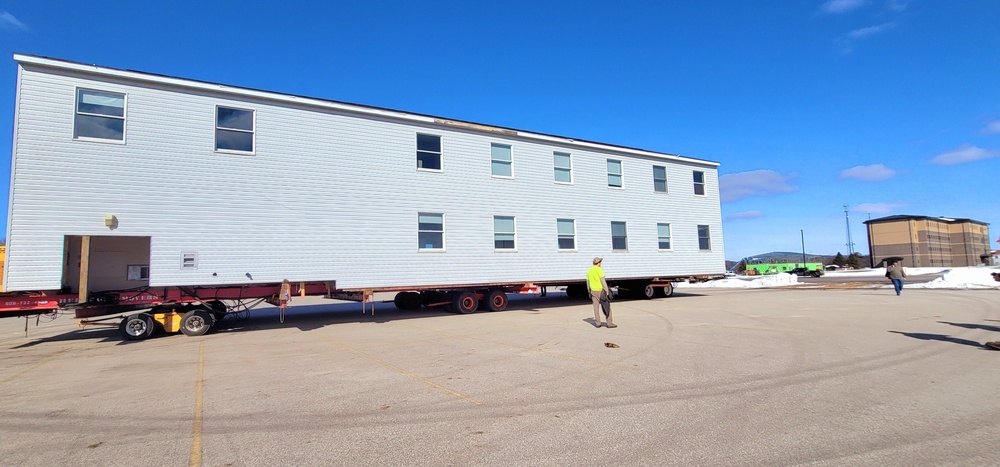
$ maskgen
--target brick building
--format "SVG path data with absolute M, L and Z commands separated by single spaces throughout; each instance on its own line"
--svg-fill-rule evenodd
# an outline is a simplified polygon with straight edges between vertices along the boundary
M 896 256 L 903 258 L 902 264 L 906 267 L 952 267 L 980 265 L 990 261 L 990 247 L 988 223 L 967 219 L 937 218 L 924 216 L 896 215 L 865 221 L 873 268 L 884 258 Z

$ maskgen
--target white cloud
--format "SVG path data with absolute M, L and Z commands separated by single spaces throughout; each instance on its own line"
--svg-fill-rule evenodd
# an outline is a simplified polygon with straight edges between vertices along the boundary
M 788 184 L 789 179 L 795 178 L 797 174 L 783 175 L 771 170 L 756 170 L 739 173 L 722 175 L 719 180 L 721 201 L 729 202 L 752 196 L 762 196 L 777 193 L 785 193 L 796 191 L 798 187 Z
M 864 6 L 867 2 L 867 0 L 829 0 L 822 5 L 822 10 L 828 13 L 844 13 Z
M 839 175 L 839 179 L 855 179 L 863 181 L 878 181 L 890 179 L 896 175 L 896 171 L 887 167 L 882 164 L 873 164 L 871 165 L 857 166 L 841 171 Z
M 851 212 L 875 214 L 881 215 L 890 213 L 907 205 L 904 203 L 887 203 L 884 202 L 880 203 L 863 203 L 850 207 Z
M 896 12 L 901 12 L 906 10 L 908 6 L 908 2 L 903 0 L 890 0 L 888 3 L 889 10 Z
M 1000 120 L 996 120 L 988 123 L 981 131 L 981 133 L 988 134 L 1000 134 Z
M 846 34 L 847 39 L 855 40 L 865 38 L 885 31 L 895 26 L 895 22 L 891 22 L 852 30 Z
M 0 28 L 10 30 L 20 30 L 24 31 L 28 30 L 28 27 L 11 14 L 5 11 L 0 11 Z
M 931 159 L 930 163 L 942 165 L 953 165 L 972 162 L 996 157 L 1000 156 L 1000 150 L 997 149 L 989 150 L 969 145 L 964 145 L 954 149 L 940 154 Z
M 725 217 L 725 220 L 740 220 L 755 219 L 764 217 L 764 213 L 761 212 L 761 211 L 755 210 L 748 211 L 732 214 Z

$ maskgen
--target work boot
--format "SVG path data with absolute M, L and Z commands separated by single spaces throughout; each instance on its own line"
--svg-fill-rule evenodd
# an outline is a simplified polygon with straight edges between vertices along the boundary
M 1000 341 L 995 341 L 991 342 L 986 342 L 984 345 L 985 347 L 990 348 L 996 350 L 1000 350 Z
M 616 324 L 612 323 L 608 322 L 610 323 L 607 323 L 607 327 L 610 328 L 614 328 L 619 327 Z

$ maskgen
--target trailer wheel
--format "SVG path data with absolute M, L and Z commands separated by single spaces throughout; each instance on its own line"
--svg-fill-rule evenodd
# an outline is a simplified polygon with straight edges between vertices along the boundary
M 422 298 L 420 294 L 415 292 L 398 292 L 394 298 L 393 302 L 397 309 L 404 310 L 418 310 L 422 305 Z
M 504 291 L 500 289 L 494 289 L 489 291 L 485 299 L 487 309 L 491 311 L 502 311 L 506 309 L 508 305 L 508 299 Z
M 672 283 L 668 283 L 668 284 L 664 286 L 661 288 L 663 296 L 664 297 L 671 297 L 674 293 L 674 289 Z
M 478 299 L 475 293 L 468 291 L 454 293 L 452 303 L 454 310 L 460 313 L 466 314 L 475 312 L 478 306 Z
M 181 330 L 185 335 L 192 336 L 199 336 L 205 334 L 214 323 L 214 319 L 209 311 L 202 309 L 196 309 L 185 313 L 181 321 Z
M 119 330 L 124 339 L 135 341 L 147 339 L 152 335 L 155 329 L 153 317 L 146 313 L 139 313 L 128 316 L 122 320 L 119 326 Z
M 656 287 L 646 282 L 642 287 L 639 294 L 640 298 L 648 300 L 656 297 L 657 295 Z

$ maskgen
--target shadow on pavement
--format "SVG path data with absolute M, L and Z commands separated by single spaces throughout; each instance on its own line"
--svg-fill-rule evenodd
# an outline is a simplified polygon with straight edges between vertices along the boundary
M 946 324 L 950 325 L 964 328 L 969 329 L 978 329 L 996 332 L 1000 332 L 1000 326 L 986 325 L 982 324 L 966 323 L 958 323 L 943 321 L 938 321 L 938 323 Z
M 981 348 L 985 348 L 981 343 L 965 339 L 961 339 L 941 334 L 917 333 L 911 333 L 896 331 L 887 331 L 889 332 L 903 335 L 909 337 L 922 340 L 930 340 L 947 342 Z

